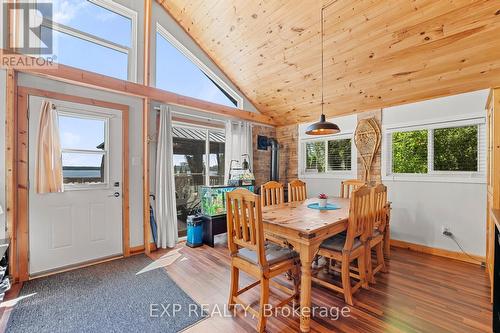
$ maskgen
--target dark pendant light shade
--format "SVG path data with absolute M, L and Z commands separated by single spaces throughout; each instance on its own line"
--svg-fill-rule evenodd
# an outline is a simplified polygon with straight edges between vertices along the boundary
M 320 121 L 313 124 L 307 127 L 306 132 L 307 135 L 328 135 L 335 134 L 340 132 L 340 129 L 337 125 L 333 123 L 327 122 L 324 114 L 321 114 Z

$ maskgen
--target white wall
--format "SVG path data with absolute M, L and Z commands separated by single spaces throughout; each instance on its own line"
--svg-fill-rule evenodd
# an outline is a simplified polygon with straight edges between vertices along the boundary
M 486 181 L 485 177 L 471 181 L 470 179 L 449 179 L 445 181 L 430 181 L 392 180 L 383 174 L 383 181 L 388 187 L 388 195 L 393 207 L 391 221 L 391 237 L 395 239 L 458 252 L 460 250 L 452 240 L 442 235 L 442 227 L 447 226 L 467 253 L 485 256 L 486 220 Z M 485 114 L 485 108 L 488 90 L 474 92 L 441 98 L 383 109 L 382 120 L 383 127 L 390 127 L 418 122 L 426 124 L 446 119 L 459 118 L 473 114 Z M 382 161 L 383 166 L 387 163 L 386 148 L 383 144 Z
M 4 214 L 0 216 L 0 238 L 5 238 L 5 188 L 6 184 L 5 173 L 5 126 L 6 104 L 6 71 L 2 69 L 0 71 L 0 104 L 1 108 L 0 115 L 0 204 L 4 210 Z
M 142 195 L 143 191 L 142 172 L 142 101 L 141 99 L 73 85 L 42 78 L 24 74 L 20 74 L 18 78 L 18 85 L 52 91 L 70 95 L 78 96 L 127 105 L 129 106 L 129 121 L 130 125 L 129 136 L 129 152 L 130 208 L 130 247 L 143 245 L 143 199 Z

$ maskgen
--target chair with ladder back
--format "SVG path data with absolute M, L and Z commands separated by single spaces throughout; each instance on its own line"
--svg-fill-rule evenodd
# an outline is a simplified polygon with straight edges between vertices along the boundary
M 351 193 L 348 225 L 346 234 L 340 234 L 330 237 L 321 244 L 317 254 L 341 264 L 341 287 L 326 280 L 317 277 L 313 277 L 313 281 L 325 287 L 344 294 L 345 302 L 350 305 L 353 305 L 352 294 L 356 292 L 360 287 L 368 288 L 366 277 L 366 245 L 368 232 L 367 228 L 373 225 L 371 220 L 373 215 L 373 199 L 372 190 L 366 186 L 363 186 Z M 357 262 L 358 270 L 358 274 L 351 272 L 350 265 L 355 259 Z M 353 286 L 351 286 L 351 276 L 359 281 Z
M 301 201 L 307 200 L 307 196 L 306 183 L 300 180 L 296 179 L 288 183 L 288 202 Z
M 366 182 L 361 180 L 355 179 L 348 179 L 341 182 L 340 195 L 341 198 L 349 198 L 351 193 L 358 188 L 362 186 L 366 185 Z
M 387 187 L 382 184 L 379 184 L 372 189 L 374 198 L 374 210 L 373 225 L 369 229 L 368 240 L 366 248 L 367 252 L 365 256 L 366 258 L 367 280 L 372 283 L 375 283 L 374 276 L 378 271 L 387 272 L 384 257 L 384 241 L 387 224 L 388 216 Z M 373 269 L 372 267 L 372 260 L 371 256 L 373 248 L 375 249 L 377 264 Z
M 271 310 L 265 305 L 269 304 L 270 285 L 279 289 L 290 296 L 275 306 L 277 308 L 282 306 L 299 297 L 300 269 L 298 254 L 293 250 L 271 243 L 266 243 L 264 233 L 260 197 L 245 189 L 238 189 L 226 193 L 227 221 L 228 229 L 228 245 L 231 257 L 231 276 L 230 293 L 228 305 L 230 310 L 234 309 L 235 304 L 240 304 L 247 307 L 240 299 L 240 295 L 254 287 L 260 285 L 260 302 L 258 311 L 248 306 L 248 310 L 259 320 L 257 328 L 259 332 L 264 332 L 266 323 L 265 311 Z M 288 271 L 293 271 L 293 289 L 289 288 L 282 284 L 276 282 L 271 279 Z M 239 274 L 240 270 L 257 279 L 254 283 L 239 289 Z
M 283 184 L 275 181 L 269 181 L 262 185 L 261 186 L 261 201 L 262 207 L 273 205 L 278 205 L 284 203 L 284 189 Z

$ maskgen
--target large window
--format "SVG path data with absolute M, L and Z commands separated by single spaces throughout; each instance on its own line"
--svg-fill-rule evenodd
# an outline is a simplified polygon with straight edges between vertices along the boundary
M 108 146 L 107 137 L 108 119 L 104 118 L 63 112 L 59 112 L 59 126 L 62 154 L 63 178 L 65 185 L 77 186 L 86 185 L 107 184 L 108 175 L 107 171 L 108 159 Z
M 204 64 L 162 27 L 158 24 L 156 38 L 156 87 L 182 95 L 196 98 L 231 107 L 242 107 L 242 98 L 237 94 L 224 82 L 218 77 Z
M 392 138 L 392 161 L 393 159 L 392 169 L 393 173 L 428 173 L 428 130 L 414 130 L 416 131 L 398 132 L 393 133 Z
M 192 127 L 186 125 L 178 124 L 173 127 L 173 150 L 174 174 L 179 236 L 186 236 L 186 220 L 187 216 L 194 213 L 200 206 L 200 196 L 201 186 L 206 185 L 224 185 L 225 147 L 225 135 L 223 130 Z
M 335 139 L 331 139 L 308 141 L 303 142 L 303 173 L 344 173 L 352 171 L 352 138 L 336 138 Z
M 54 54 L 55 59 L 58 63 L 126 80 L 136 81 L 136 37 L 137 13 L 110 0 L 53 0 L 52 22 L 42 25 L 42 34 L 53 34 Z M 49 13 L 43 13 L 46 17 Z
M 309 142 L 305 144 L 306 150 L 305 148 L 306 164 L 306 172 L 325 172 L 325 142 Z
M 453 125 L 439 124 L 427 128 L 398 130 L 390 131 L 388 135 L 388 141 L 391 154 L 390 159 L 390 169 L 392 174 L 418 174 L 423 175 L 427 174 L 438 175 L 483 175 L 485 167 L 483 164 L 480 152 L 481 144 L 485 145 L 484 135 L 481 124 L 474 123 L 468 124 Z

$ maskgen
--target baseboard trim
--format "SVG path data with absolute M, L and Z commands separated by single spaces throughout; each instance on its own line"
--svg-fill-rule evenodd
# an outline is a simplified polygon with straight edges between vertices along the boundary
M 139 245 L 141 246 L 130 247 L 130 255 L 135 255 L 144 253 L 144 245 Z M 156 244 L 154 243 L 150 243 L 150 251 L 156 251 L 157 249 Z
M 391 239 L 390 243 L 392 247 L 408 249 L 417 252 L 424 253 L 447 258 L 453 259 L 461 261 L 475 264 L 480 265 L 485 262 L 485 257 L 474 255 L 469 256 L 461 252 L 457 252 L 438 248 L 431 247 L 423 245 L 399 240 Z

